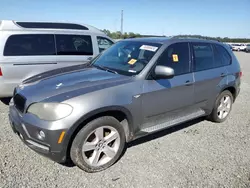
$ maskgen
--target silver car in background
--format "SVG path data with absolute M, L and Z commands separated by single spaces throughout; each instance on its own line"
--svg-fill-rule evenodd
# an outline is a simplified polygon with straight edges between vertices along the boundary
M 249 53 L 250 51 L 250 44 L 247 44 L 246 47 L 246 52 Z
M 73 65 L 84 64 L 89 61 L 98 54 L 112 45 L 114 41 L 99 30 L 91 26 L 71 23 L 57 23 L 35 22 L 22 22 L 3 20 L 5 21 L 0 21 L 0 98 L 11 97 L 13 93 L 14 88 L 24 80 L 35 75 L 49 70 Z

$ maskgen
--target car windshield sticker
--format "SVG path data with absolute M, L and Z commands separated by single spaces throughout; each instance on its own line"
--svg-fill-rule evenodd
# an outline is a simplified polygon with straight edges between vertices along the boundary
M 146 50 L 154 52 L 158 49 L 158 47 L 146 45 L 143 45 L 139 48 L 142 50 Z
M 135 64 L 137 60 L 135 59 L 131 59 L 128 63 L 128 64 L 133 65 Z
M 178 55 L 176 54 L 172 54 L 173 62 L 177 63 L 179 60 L 178 59 Z
M 134 70 L 128 70 L 128 72 L 136 73 L 136 71 Z

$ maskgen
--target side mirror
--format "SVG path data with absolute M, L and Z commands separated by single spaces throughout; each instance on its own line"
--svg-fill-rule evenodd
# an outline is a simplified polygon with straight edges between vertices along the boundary
M 170 68 L 171 67 L 164 66 L 158 65 L 160 66 L 156 66 L 154 72 L 156 80 L 157 79 L 169 79 L 174 77 L 174 69 Z

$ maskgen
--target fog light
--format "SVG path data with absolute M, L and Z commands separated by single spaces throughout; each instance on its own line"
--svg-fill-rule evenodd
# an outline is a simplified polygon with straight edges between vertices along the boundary
M 41 130 L 38 135 L 38 138 L 43 140 L 45 137 L 45 133 Z

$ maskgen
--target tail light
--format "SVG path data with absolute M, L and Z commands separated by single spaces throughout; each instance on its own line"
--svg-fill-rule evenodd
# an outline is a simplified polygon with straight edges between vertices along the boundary
M 242 71 L 239 72 L 239 77 L 241 78 L 243 74 L 242 75 Z
M 0 76 L 3 76 L 2 71 L 0 66 Z

